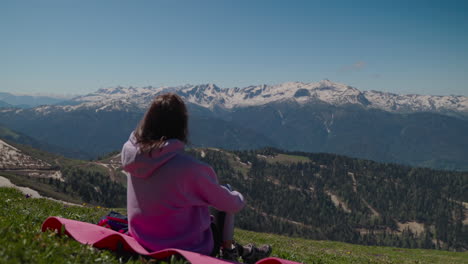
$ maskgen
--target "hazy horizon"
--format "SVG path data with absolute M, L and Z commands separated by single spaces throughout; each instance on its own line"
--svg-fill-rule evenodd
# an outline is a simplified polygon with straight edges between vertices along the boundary
M 42 95 L 83 95 L 105 88 L 119 86 L 154 87 L 212 83 L 225 88 L 264 84 L 274 85 L 286 82 L 316 82 L 325 79 L 349 85 L 362 91 L 374 90 L 399 94 L 452 95 L 468 96 L 468 15 L 468 1 L 395 1 L 378 3 L 374 1 L 294 1 L 290 2 L 270 1 L 140 1 L 136 2 L 118 1 L 6 1 L 0 3 L 0 29 L 3 33 L 3 40 L 0 44 L 0 92 Z

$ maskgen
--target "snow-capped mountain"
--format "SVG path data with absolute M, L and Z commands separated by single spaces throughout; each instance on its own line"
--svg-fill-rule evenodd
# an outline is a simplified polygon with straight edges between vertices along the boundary
M 250 86 L 243 88 L 221 88 L 213 84 L 187 85 L 172 87 L 120 87 L 102 88 L 95 92 L 77 97 L 61 105 L 45 105 L 34 108 L 36 112 L 46 115 L 52 112 L 68 112 L 76 110 L 110 111 L 119 110 L 130 111 L 146 109 L 156 95 L 161 93 L 174 92 L 183 97 L 185 101 L 210 109 L 217 107 L 228 110 L 245 107 L 263 105 L 275 102 L 292 101 L 301 104 L 320 102 L 336 106 L 349 105 L 359 105 L 366 108 L 383 110 L 390 112 L 455 112 L 468 116 L 468 96 L 453 96 L 409 95 L 400 95 L 392 93 L 375 91 L 361 91 L 351 86 L 326 80 L 315 83 L 289 82 L 276 85 L 264 85 Z M 14 111 L 22 112 L 21 108 Z M 13 111 L 5 109 L 0 111 Z
M 138 108 L 145 109 L 154 97 L 158 93 L 174 92 L 180 95 L 188 102 L 207 108 L 220 107 L 226 109 L 263 105 L 274 102 L 287 101 L 293 101 L 303 104 L 319 101 L 338 106 L 352 104 L 359 105 L 369 108 L 374 108 L 392 112 L 417 112 L 422 111 L 441 112 L 445 111 L 464 112 L 468 113 L 468 97 L 460 96 L 401 95 L 390 93 L 374 91 L 362 91 L 347 85 L 326 80 L 315 83 L 289 82 L 277 85 L 264 85 L 250 86 L 243 88 L 220 88 L 214 84 L 188 85 L 173 87 L 117 87 L 101 89 L 93 93 L 72 99 L 73 105 L 64 106 L 64 110 L 68 111 L 80 108 L 93 108 L 98 111 L 131 108 Z M 36 110 L 46 112 L 47 106 Z
M 372 103 L 371 107 L 393 112 L 406 111 L 445 111 L 468 112 L 468 97 L 464 96 L 442 96 L 420 95 L 413 94 L 407 95 L 401 95 L 376 91 L 364 91 L 364 96 Z
M 153 99 L 159 93 L 174 92 L 180 95 L 188 104 L 190 112 L 190 129 L 191 141 L 194 145 L 232 149 L 251 149 L 269 146 L 290 150 L 336 153 L 373 160 L 439 168 L 468 169 L 468 97 L 455 96 L 402 95 L 372 91 L 362 91 L 347 85 L 325 80 L 315 83 L 290 82 L 277 85 L 261 85 L 242 88 L 221 88 L 213 84 L 179 86 L 175 87 L 117 87 L 101 89 L 96 92 L 74 98 L 65 104 L 42 106 L 30 109 L 0 108 L 0 123 L 45 143 L 85 154 L 92 158 L 120 148 L 137 124 Z

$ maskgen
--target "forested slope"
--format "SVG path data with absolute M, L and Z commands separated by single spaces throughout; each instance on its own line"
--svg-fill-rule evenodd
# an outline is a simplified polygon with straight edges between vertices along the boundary
M 457 250 L 466 250 L 468 246 L 468 228 L 466 219 L 468 196 L 468 173 L 440 171 L 379 163 L 327 154 L 315 154 L 296 152 L 286 152 L 274 149 L 266 149 L 255 151 L 228 152 L 214 149 L 192 150 L 194 155 L 212 165 L 223 183 L 230 183 L 241 192 L 245 194 L 249 205 L 238 217 L 238 223 L 241 228 L 299 236 L 315 239 L 328 239 L 373 245 L 389 245 L 403 247 L 437 248 Z

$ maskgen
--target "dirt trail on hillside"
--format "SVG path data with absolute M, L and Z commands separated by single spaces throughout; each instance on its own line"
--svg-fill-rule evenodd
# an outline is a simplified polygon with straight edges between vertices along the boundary
M 8 179 L 2 176 L 0 176 L 0 187 L 11 187 L 15 188 L 19 190 L 24 194 L 26 195 L 30 195 L 33 198 L 42 198 L 42 196 L 36 191 L 30 188 L 26 187 L 21 187 L 14 184 Z
M 110 179 L 114 182 L 118 181 L 117 180 L 117 177 L 116 177 L 114 169 L 109 165 L 104 163 L 98 162 L 94 162 L 94 164 L 101 166 L 107 169 L 108 170 Z
M 361 200 L 368 208 L 375 217 L 380 217 L 380 213 L 376 210 L 363 198 L 361 198 Z M 353 190 L 356 194 L 358 192 L 357 189 L 357 181 L 354 173 L 350 172 L 348 172 L 348 176 L 350 176 L 352 180 L 353 184 Z
M 4 187 L 15 188 L 19 190 L 25 195 L 30 195 L 30 198 L 43 198 L 51 200 L 57 202 L 69 205 L 82 207 L 82 205 L 78 204 L 76 204 L 52 198 L 43 196 L 39 194 L 36 190 L 30 189 L 32 188 L 18 186 L 12 183 L 9 179 L 2 176 L 0 176 L 0 187 Z
M 351 213 L 352 212 L 351 209 L 349 209 L 342 199 L 330 191 L 326 190 L 325 193 L 328 195 L 335 206 L 335 207 L 340 208 L 347 213 Z

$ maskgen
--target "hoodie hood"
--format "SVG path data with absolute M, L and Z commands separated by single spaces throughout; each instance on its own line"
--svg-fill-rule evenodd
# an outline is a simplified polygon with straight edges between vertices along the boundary
M 179 153 L 184 151 L 185 144 L 181 141 L 176 139 L 170 139 L 165 142 L 161 148 L 152 150 L 151 155 L 144 153 L 140 153 L 136 138 L 132 132 L 128 141 L 124 145 L 121 154 L 121 158 L 123 169 L 131 174 L 132 176 L 140 178 L 146 178 L 151 176 L 155 171 L 177 155 Z

